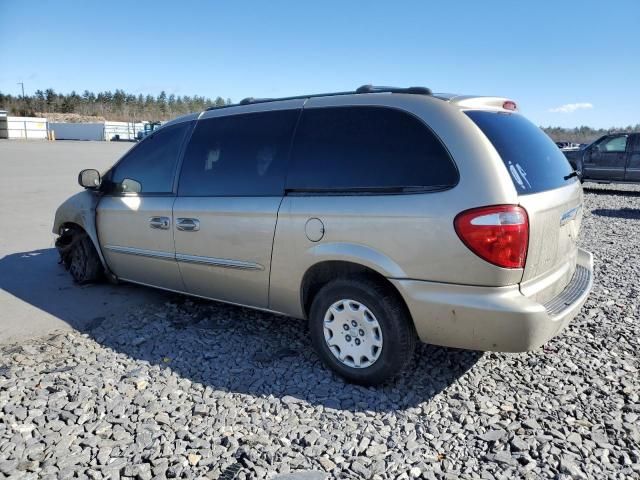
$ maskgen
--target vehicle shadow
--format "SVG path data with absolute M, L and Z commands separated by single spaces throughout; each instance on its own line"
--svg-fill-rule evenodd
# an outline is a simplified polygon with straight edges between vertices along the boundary
M 43 285 L 68 274 L 57 264 L 54 248 L 10 255 L 0 260 L 0 287 L 25 302 L 58 317 L 103 346 L 134 359 L 172 371 L 181 377 L 218 391 L 233 392 L 255 396 L 276 397 L 286 402 L 304 401 L 329 408 L 354 411 L 389 411 L 414 407 L 430 399 L 447 388 L 475 365 L 483 353 L 423 345 L 419 345 L 415 359 L 409 369 L 394 382 L 381 387 L 369 388 L 348 384 L 321 365 L 311 346 L 305 322 L 296 319 L 210 301 L 128 285 L 82 287 L 65 280 L 65 288 L 56 288 L 55 295 L 42 291 Z M 143 308 L 124 308 L 113 314 L 111 301 L 121 288 L 127 290 L 124 306 L 142 296 Z M 86 296 L 88 291 L 91 298 L 78 305 L 78 299 Z M 19 279 L 12 272 L 20 271 Z
M 640 219 L 640 209 L 628 208 L 620 208 L 618 209 L 595 209 L 591 211 L 592 214 L 605 217 L 638 220 Z
M 81 286 L 74 283 L 68 273 L 58 262 L 58 254 L 55 247 L 33 251 L 11 254 L 0 259 L 0 288 L 14 297 L 39 309 L 41 312 L 26 309 L 17 301 L 8 297 L 2 306 L 3 313 L 0 317 L 0 333 L 3 341 L 24 338 L 49 330 L 52 325 L 68 325 L 82 332 L 93 318 L 101 316 L 110 317 L 146 304 L 161 301 L 163 296 L 160 292 L 130 284 L 118 286 L 111 285 L 107 283 Z M 55 318 L 48 318 L 47 314 Z
M 631 197 L 640 197 L 640 190 L 628 190 L 616 188 L 599 188 L 591 186 L 583 185 L 583 190 L 587 193 L 599 195 L 621 195 Z

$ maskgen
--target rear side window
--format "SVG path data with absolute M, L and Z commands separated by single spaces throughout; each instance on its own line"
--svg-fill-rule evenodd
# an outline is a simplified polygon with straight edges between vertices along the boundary
M 454 186 L 458 179 L 457 170 L 448 153 L 439 140 L 421 121 L 409 114 L 395 109 L 375 107 L 328 107 L 304 110 L 301 121 L 297 129 L 292 152 L 291 165 L 287 181 L 287 190 L 348 192 L 353 191 L 411 191 L 415 189 L 444 188 Z
M 164 127 L 145 139 L 138 145 L 117 164 L 111 178 L 113 185 L 114 193 L 171 193 L 173 189 L 173 183 L 178 157 L 185 135 L 191 125 L 188 121 L 171 126 Z
M 183 196 L 267 196 L 283 194 L 286 166 L 294 128 L 299 114 L 299 110 L 284 110 L 220 117 L 202 120 L 198 122 L 186 150 L 179 182 L 178 195 Z
M 558 188 L 577 181 L 575 177 L 565 180 L 565 176 L 569 175 L 573 170 L 566 158 L 553 141 L 538 127 L 519 114 L 483 111 L 467 111 L 466 113 L 482 131 L 491 142 L 501 157 L 511 176 L 513 182 L 519 193 L 528 194 Z

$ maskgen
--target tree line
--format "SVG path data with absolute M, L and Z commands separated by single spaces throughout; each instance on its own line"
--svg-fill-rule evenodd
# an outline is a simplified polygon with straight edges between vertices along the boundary
M 182 114 L 200 111 L 212 106 L 223 106 L 231 103 L 230 99 L 224 99 L 218 96 L 214 100 L 209 97 L 168 94 L 164 91 L 160 92 L 157 96 L 128 93 L 120 89 L 95 93 L 87 90 L 79 94 L 75 90 L 67 94 L 58 93 L 51 88 L 44 90 L 37 90 L 33 95 L 17 96 L 0 93 L 0 109 L 5 110 L 11 115 L 22 116 L 37 116 L 48 113 L 74 113 L 87 116 L 103 117 L 109 120 L 121 121 L 154 120 L 167 120 Z
M 38 90 L 32 95 L 23 97 L 4 94 L 0 91 L 0 109 L 7 110 L 10 115 L 25 116 L 36 116 L 49 113 L 76 113 L 80 115 L 102 117 L 109 120 L 121 121 L 154 120 L 167 120 L 182 114 L 201 111 L 211 106 L 223 106 L 232 103 L 230 98 L 225 99 L 219 96 L 213 99 L 207 97 L 169 94 L 163 91 L 157 96 L 128 93 L 120 89 L 95 93 L 87 90 L 80 94 L 74 91 L 67 94 L 58 93 L 51 88 L 44 90 Z M 555 141 L 567 141 L 579 143 L 588 143 L 610 132 L 633 131 L 640 131 L 640 124 L 619 128 L 599 129 L 583 126 L 575 128 L 550 127 L 540 127 Z
M 541 127 L 554 141 L 566 141 L 578 143 L 589 143 L 606 134 L 616 132 L 640 132 L 640 124 L 636 124 L 635 126 L 631 125 L 624 127 L 614 127 L 607 129 L 602 128 L 596 129 L 587 126 L 575 127 L 577 128 L 548 127 Z

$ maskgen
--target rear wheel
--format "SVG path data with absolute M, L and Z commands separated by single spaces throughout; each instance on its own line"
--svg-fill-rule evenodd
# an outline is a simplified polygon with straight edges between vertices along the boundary
M 365 385 L 377 385 L 390 379 L 402 371 L 411 360 L 415 349 L 416 335 L 409 315 L 405 306 L 394 292 L 388 288 L 367 278 L 347 278 L 335 280 L 325 285 L 314 298 L 309 317 L 310 333 L 315 348 L 324 363 L 349 381 Z

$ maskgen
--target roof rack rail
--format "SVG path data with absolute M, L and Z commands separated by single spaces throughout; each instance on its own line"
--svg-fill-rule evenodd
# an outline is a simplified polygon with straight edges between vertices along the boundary
M 279 101 L 293 100 L 333 96 L 360 94 L 381 93 L 399 93 L 425 95 L 432 95 L 431 89 L 424 87 L 408 87 L 404 88 L 400 87 L 378 86 L 368 85 L 362 85 L 354 91 L 347 91 L 327 93 L 314 94 L 274 98 L 260 98 L 248 97 L 241 100 L 238 104 L 234 104 L 222 106 L 213 106 L 206 108 L 207 111 L 216 109 L 236 106 L 241 105 L 247 105 Z
M 363 85 L 354 92 L 358 94 L 365 93 L 404 93 L 411 94 L 428 95 L 432 95 L 431 89 L 424 87 L 416 87 L 418 86 L 404 88 L 385 86 Z
M 274 101 L 277 99 L 269 98 L 262 98 L 246 97 L 239 102 L 239 105 L 246 105 L 254 103 L 258 103 L 265 102 Z

